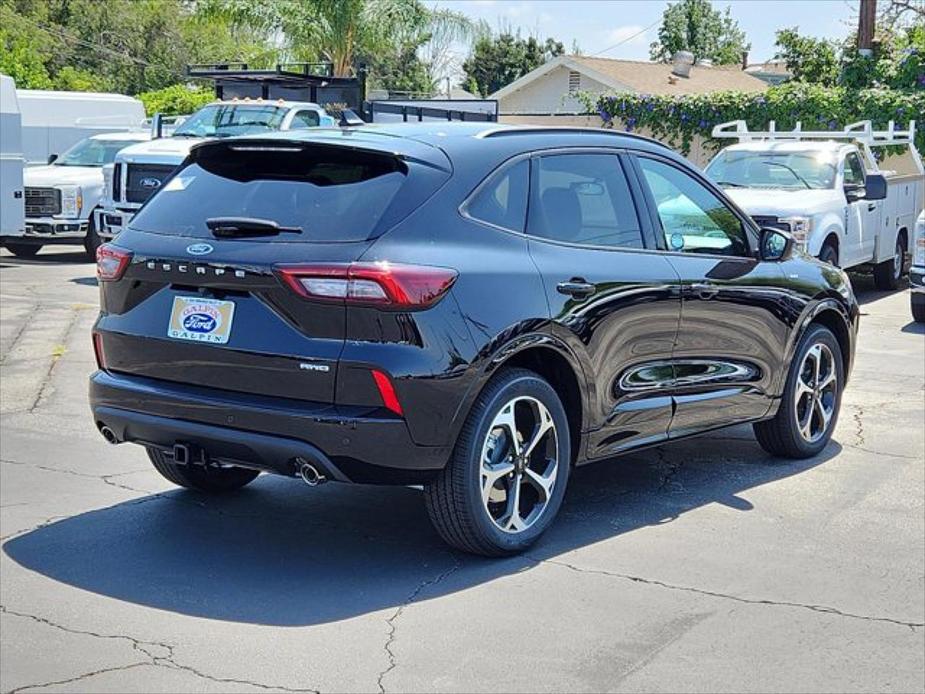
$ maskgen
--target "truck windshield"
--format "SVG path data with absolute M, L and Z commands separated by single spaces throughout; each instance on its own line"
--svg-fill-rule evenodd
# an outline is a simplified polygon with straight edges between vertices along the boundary
M 133 140 L 106 140 L 94 138 L 88 138 L 79 142 L 62 155 L 53 163 L 57 166 L 68 166 L 101 167 L 106 164 L 113 162 L 116 155 L 120 150 L 135 143 Z
M 721 186 L 777 189 L 828 189 L 833 186 L 836 173 L 834 156 L 829 152 L 783 152 L 731 151 L 727 150 L 719 154 L 707 167 L 706 173 Z
M 235 104 L 214 104 L 204 107 L 180 125 L 173 134 L 174 137 L 225 137 L 278 130 L 288 109 L 270 104 Z

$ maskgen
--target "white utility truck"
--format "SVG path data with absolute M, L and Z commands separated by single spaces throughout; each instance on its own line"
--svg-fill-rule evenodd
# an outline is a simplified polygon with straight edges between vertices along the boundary
M 915 145 L 915 121 L 910 121 L 907 130 L 898 130 L 892 120 L 886 130 L 874 131 L 870 120 L 852 124 L 839 131 L 803 131 L 799 122 L 793 131 L 777 131 L 773 120 L 765 132 L 749 131 L 745 121 L 733 121 L 715 126 L 713 138 L 733 138 L 739 142 L 718 152 L 705 171 L 759 225 L 787 229 L 806 252 L 845 269 L 871 264 L 878 289 L 896 289 L 904 271 L 907 255 L 911 251 L 915 221 L 925 204 L 925 169 Z M 879 168 L 877 155 L 883 160 L 884 169 Z
M 22 175 L 25 200 L 25 232 L 20 240 L 6 242 L 7 248 L 19 257 L 33 257 L 45 244 L 82 244 L 92 258 L 101 242 L 95 231 L 94 213 L 100 206 L 104 191 L 103 167 L 113 161 L 118 151 L 125 147 L 150 139 L 150 134 L 145 131 L 100 134 L 81 140 L 60 156 L 52 156 L 49 165 L 27 167 Z
M 336 120 L 315 103 L 257 99 L 218 101 L 207 105 L 182 122 L 169 137 L 162 137 L 128 147 L 118 153 L 111 170 L 107 167 L 103 174 L 107 182 L 103 206 L 97 213 L 95 229 L 102 238 L 111 239 L 121 231 L 147 199 L 158 190 L 195 145 L 209 139 L 273 131 L 336 126 Z
M 143 127 L 145 116 L 144 106 L 139 99 L 121 94 L 19 89 L 17 94 L 21 117 L 23 152 L 28 166 L 48 163 L 49 158 L 63 153 L 80 141 L 92 135 L 137 129 Z
M 23 177 L 24 161 L 21 136 L 20 114 L 14 80 L 7 75 L 0 75 L 0 239 L 3 243 L 14 242 L 25 233 Z

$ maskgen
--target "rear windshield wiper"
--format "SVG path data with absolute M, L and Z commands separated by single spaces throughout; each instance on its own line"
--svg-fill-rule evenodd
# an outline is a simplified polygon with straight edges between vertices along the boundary
M 724 181 L 718 181 L 717 184 L 724 187 L 729 187 L 740 188 L 747 187 L 743 184 L 729 181 L 722 180 Z
M 284 227 L 272 220 L 241 217 L 208 218 L 205 223 L 215 237 L 250 237 L 275 236 L 281 233 L 302 233 L 302 227 Z

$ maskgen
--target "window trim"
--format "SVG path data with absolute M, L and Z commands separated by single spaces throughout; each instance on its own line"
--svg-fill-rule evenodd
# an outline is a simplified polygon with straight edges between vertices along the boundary
M 571 248 L 607 251 L 631 251 L 635 252 L 656 250 L 650 246 L 653 237 L 648 211 L 641 204 L 639 196 L 641 192 L 636 185 L 635 173 L 626 158 L 626 150 L 622 148 L 590 147 L 567 147 L 534 151 L 531 155 L 531 175 L 524 235 L 532 241 L 548 243 Z M 579 243 L 536 236 L 529 233 L 529 223 L 533 194 L 533 162 L 537 159 L 550 156 L 577 155 L 576 154 L 606 155 L 614 157 L 626 180 L 640 230 L 641 247 L 604 245 Z
M 758 259 L 758 237 L 760 233 L 755 222 L 722 192 L 720 188 L 693 166 L 688 168 L 669 158 L 645 151 L 634 150 L 628 154 L 632 161 L 634 171 L 642 187 L 648 215 L 655 229 L 661 232 L 656 234 L 657 251 L 668 255 L 684 257 L 712 258 L 728 260 L 744 260 L 754 262 Z M 671 167 L 700 183 L 724 203 L 742 224 L 745 231 L 745 238 L 749 251 L 749 255 L 732 255 L 705 253 L 692 254 L 669 249 L 665 240 L 664 229 L 650 188 L 647 183 L 639 159 L 647 158 Z
M 462 203 L 458 206 L 457 211 L 463 218 L 489 228 L 524 236 L 526 235 L 526 225 L 529 214 L 529 194 L 532 178 L 531 153 L 521 153 L 505 160 L 499 164 L 487 174 L 465 198 Z M 523 161 L 527 161 L 528 166 L 527 197 L 523 225 L 522 229 L 511 229 L 474 216 L 470 213 L 469 208 L 473 200 L 478 197 L 482 190 L 493 183 L 496 178 Z

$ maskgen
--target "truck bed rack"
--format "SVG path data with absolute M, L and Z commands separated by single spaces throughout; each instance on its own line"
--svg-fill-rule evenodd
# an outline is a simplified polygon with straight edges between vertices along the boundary
M 890 119 L 887 130 L 874 130 L 871 120 L 860 121 L 847 125 L 843 130 L 803 131 L 801 122 L 797 121 L 795 129 L 789 131 L 777 130 L 775 121 L 770 121 L 767 131 L 750 131 L 745 120 L 735 120 L 716 125 L 712 131 L 712 137 L 719 139 L 736 139 L 740 142 L 771 141 L 830 140 L 845 140 L 862 143 L 869 147 L 882 146 L 906 146 L 914 144 L 916 129 L 916 120 L 910 120 L 906 130 L 898 130 L 894 121 Z

